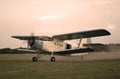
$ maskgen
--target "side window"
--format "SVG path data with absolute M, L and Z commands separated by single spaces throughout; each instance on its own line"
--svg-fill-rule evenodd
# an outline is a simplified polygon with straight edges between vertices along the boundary
M 72 46 L 70 44 L 66 44 L 65 50 L 66 49 L 72 49 Z

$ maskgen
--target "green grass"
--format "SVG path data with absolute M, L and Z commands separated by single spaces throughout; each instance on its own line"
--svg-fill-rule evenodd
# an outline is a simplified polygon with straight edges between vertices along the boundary
M 89 61 L 71 62 L 56 62 L 54 63 L 46 61 L 38 62 L 33 62 L 30 60 L 9 60 L 10 58 L 10 56 L 7 56 L 8 60 L 6 58 L 4 61 L 2 56 L 0 56 L 0 79 L 120 79 L 120 60 L 109 60 L 93 61 Z

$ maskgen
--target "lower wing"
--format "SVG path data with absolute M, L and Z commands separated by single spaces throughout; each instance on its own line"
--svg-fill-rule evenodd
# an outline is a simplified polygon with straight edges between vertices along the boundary
M 64 55 L 62 56 L 68 55 L 80 53 L 84 53 L 93 52 L 93 49 L 89 48 L 78 48 L 80 49 L 76 48 L 78 49 L 71 49 L 60 51 L 54 51 L 54 53 L 53 51 L 54 55 Z M 18 49 L 16 50 L 23 51 L 32 52 L 36 53 L 36 51 L 35 50 L 25 49 Z M 41 53 L 44 54 L 51 54 L 52 52 L 44 51 L 41 50 Z
M 72 49 L 61 51 L 55 51 L 54 54 L 59 55 L 66 55 L 79 53 L 83 53 L 87 52 L 85 53 L 89 52 L 93 52 L 93 49 L 89 48 L 80 48 L 78 49 Z

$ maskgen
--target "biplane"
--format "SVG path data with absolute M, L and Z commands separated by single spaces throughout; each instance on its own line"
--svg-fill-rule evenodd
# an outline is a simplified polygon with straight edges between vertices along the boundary
M 81 48 L 80 45 L 81 45 L 82 39 L 87 38 L 97 37 L 111 35 L 110 32 L 104 29 L 94 29 L 96 30 L 92 30 L 77 32 L 64 34 L 56 35 L 51 36 L 53 37 L 45 36 L 33 36 L 35 35 L 27 36 L 12 36 L 12 38 L 14 38 L 22 40 L 26 40 L 29 47 L 28 46 L 28 50 L 32 50 L 31 49 L 35 51 L 37 54 L 37 56 L 34 56 L 32 59 L 33 62 L 39 61 L 38 60 L 41 54 L 50 54 L 51 56 L 50 60 L 51 62 L 55 62 L 56 60 L 55 55 L 62 55 L 67 56 L 71 54 L 82 53 L 89 52 L 93 52 L 94 50 L 92 48 L 88 47 Z M 67 40 L 72 40 L 75 39 L 79 39 L 79 42 L 77 48 L 73 48 L 71 44 L 64 42 Z

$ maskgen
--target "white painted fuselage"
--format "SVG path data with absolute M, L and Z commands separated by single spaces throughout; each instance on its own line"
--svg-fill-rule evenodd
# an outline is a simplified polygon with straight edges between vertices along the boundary
M 62 41 L 56 42 L 58 41 L 44 41 L 36 40 L 34 46 L 38 49 L 49 52 L 60 51 L 65 50 L 67 45 L 67 43 L 65 43 Z

